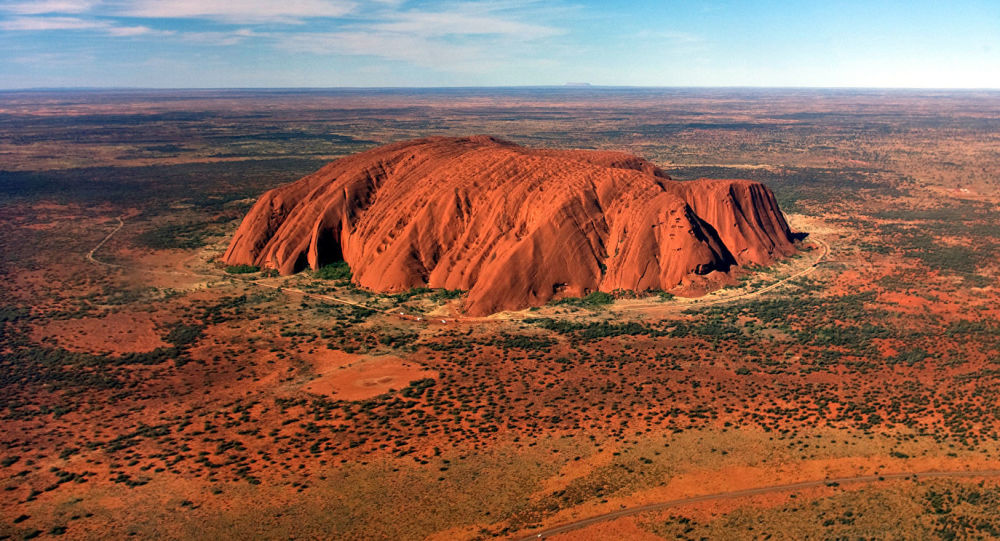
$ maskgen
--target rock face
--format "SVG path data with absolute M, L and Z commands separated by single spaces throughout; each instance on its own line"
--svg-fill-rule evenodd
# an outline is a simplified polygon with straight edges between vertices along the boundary
M 430 138 L 384 146 L 332 162 L 315 173 L 264 194 L 243 221 L 223 258 L 229 264 L 254 264 L 288 274 L 342 259 L 350 265 L 356 285 L 380 292 L 396 292 L 420 286 L 468 290 L 465 311 L 473 316 L 543 304 L 555 296 L 581 296 L 593 291 L 672 289 L 696 277 L 746 264 L 762 264 L 794 252 L 793 237 L 771 191 L 761 183 L 745 180 L 674 181 L 646 160 L 622 152 L 534 150 L 486 136 L 462 138 Z

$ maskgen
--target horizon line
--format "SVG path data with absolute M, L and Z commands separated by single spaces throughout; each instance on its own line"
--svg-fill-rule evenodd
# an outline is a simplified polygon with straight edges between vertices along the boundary
M 114 91 L 319 91 L 342 90 L 452 90 L 552 89 L 573 90 L 615 90 L 642 89 L 646 90 L 669 89 L 681 90 L 689 89 L 738 90 L 844 90 L 887 91 L 984 91 L 991 92 L 1000 91 L 1000 87 L 891 87 L 869 86 L 783 86 L 749 85 L 610 85 L 574 83 L 572 84 L 532 85 L 466 85 L 444 86 L 239 86 L 171 87 L 115 86 L 62 86 L 18 87 L 0 88 L 0 92 Z

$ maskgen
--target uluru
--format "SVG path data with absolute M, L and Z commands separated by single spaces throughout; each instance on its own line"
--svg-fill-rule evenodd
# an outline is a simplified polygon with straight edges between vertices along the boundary
M 631 154 L 608 151 L 532 149 L 486 135 L 460 138 L 433 137 L 387 145 L 337 160 L 304 178 L 264 193 L 245 217 L 223 258 L 228 265 L 250 264 L 288 274 L 342 260 L 349 264 L 355 285 L 378 292 L 397 292 L 419 287 L 467 290 L 463 308 L 471 316 L 540 305 L 560 296 L 581 296 L 591 292 L 670 290 L 715 273 L 725 273 L 738 266 L 762 265 L 795 252 L 794 237 L 770 189 L 758 181 L 711 179 L 675 181 L 652 163 Z

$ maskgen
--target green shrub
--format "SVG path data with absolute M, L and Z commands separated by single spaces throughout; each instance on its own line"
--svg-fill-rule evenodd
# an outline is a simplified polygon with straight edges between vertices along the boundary
M 242 264 L 240 265 L 234 265 L 225 267 L 225 272 L 232 274 L 245 274 L 258 272 L 260 270 L 259 267 L 251 265 Z
M 391 298 L 397 302 L 404 302 L 412 298 L 433 292 L 433 290 L 427 287 L 419 286 L 390 296 Z
M 459 289 L 454 290 L 442 289 L 437 289 L 431 296 L 431 300 L 436 302 L 441 301 L 453 299 L 461 297 L 465 292 Z
M 348 264 L 344 261 L 339 261 L 324 266 L 316 270 L 313 275 L 315 278 L 323 280 L 342 281 L 350 280 L 352 277 L 352 272 Z
M 165 342 L 171 343 L 178 347 L 182 347 L 194 343 L 202 334 L 204 327 L 200 325 L 195 325 L 175 324 L 163 338 Z
M 155 249 L 195 249 L 206 245 L 205 236 L 206 223 L 191 223 L 189 224 L 169 224 L 145 231 L 136 237 L 136 241 L 143 246 Z
M 567 305 L 585 307 L 593 307 L 610 304 L 614 301 L 615 297 L 611 294 L 599 291 L 595 291 L 586 296 L 581 298 L 577 297 L 567 297 L 553 302 L 553 304 L 560 305 Z
M 908 365 L 912 365 L 925 360 L 932 355 L 922 348 L 917 348 L 906 350 L 900 352 L 894 357 L 889 360 L 895 363 L 902 363 Z

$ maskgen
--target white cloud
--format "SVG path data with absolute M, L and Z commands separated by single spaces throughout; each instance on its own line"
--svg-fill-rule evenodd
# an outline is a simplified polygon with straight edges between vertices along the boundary
M 0 9 L 11 12 L 23 15 L 32 15 L 52 13 L 58 13 L 77 14 L 87 12 L 98 3 L 93 0 L 37 0 L 35 1 L 17 2 L 0 4 Z
M 450 66 L 460 71 L 479 71 L 475 60 L 483 56 L 484 51 L 475 45 L 439 43 L 416 36 L 391 33 L 363 32 L 339 32 L 341 33 L 298 34 L 286 37 L 278 43 L 281 48 L 294 52 L 305 52 L 318 54 L 376 56 L 391 60 L 405 61 L 419 66 L 435 68 Z
M 79 51 L 65 51 L 67 52 L 43 53 L 34 53 L 11 57 L 12 62 L 33 65 L 60 66 L 69 65 L 77 65 L 91 63 L 97 61 L 97 57 L 93 54 L 89 52 Z
M 371 24 L 370 29 L 379 32 L 393 32 L 424 36 L 467 35 L 487 35 L 492 34 L 515 35 L 523 39 L 532 39 L 557 35 L 564 32 L 556 28 L 497 17 L 486 14 L 474 14 L 454 12 L 405 12 L 391 16 L 389 21 Z
M 179 34 L 180 38 L 186 41 L 208 45 L 221 46 L 230 46 L 239 44 L 249 38 L 258 37 L 265 37 L 267 34 L 261 34 L 249 29 L 241 29 L 233 31 L 205 32 L 186 32 Z
M 149 18 L 201 18 L 219 20 L 227 22 L 299 22 L 303 19 L 323 17 L 340 17 L 353 12 L 357 4 L 348 0 L 139 0 L 121 5 L 117 11 L 122 15 Z
M 157 35 L 163 36 L 175 33 L 171 31 L 158 30 L 145 26 L 120 26 L 105 20 L 86 19 L 74 17 L 48 16 L 40 17 L 18 17 L 0 21 L 0 30 L 13 31 L 41 31 L 72 30 L 93 31 L 116 37 L 152 36 Z
M 290 51 L 326 55 L 372 56 L 441 71 L 461 73 L 487 73 L 515 63 L 533 63 L 531 50 L 539 41 L 566 33 L 560 28 L 524 20 L 535 15 L 535 20 L 542 19 L 534 8 L 523 2 L 465 2 L 450 4 L 448 11 L 432 11 L 384 9 L 369 17 L 342 26 L 340 31 L 272 35 L 277 47 Z
M 486 74 L 514 66 L 541 65 L 537 49 L 543 41 L 555 46 L 553 37 L 566 33 L 563 29 L 545 22 L 554 19 L 554 5 L 527 0 L 463 0 L 422 9 L 404 8 L 405 0 L 369 0 L 365 2 L 346 0 L 105 0 L 97 8 L 95 0 L 20 0 L 19 6 L 40 12 L 35 16 L 18 16 L 0 21 L 0 29 L 25 31 L 72 30 L 90 31 L 116 38 L 168 36 L 175 40 L 208 46 L 226 47 L 240 45 L 252 40 L 255 48 L 270 47 L 292 52 L 334 56 L 367 56 L 445 72 L 472 74 Z M 226 24 L 203 31 L 186 31 L 170 21 L 160 21 L 149 26 L 137 24 L 133 17 L 156 19 L 206 19 Z M 93 8 L 90 16 L 44 15 L 51 9 L 84 9 L 84 4 Z M 260 27 L 258 23 L 304 23 L 295 27 Z M 331 18 L 337 20 L 317 21 L 313 18 Z
M 518 40 L 502 37 L 455 39 L 437 39 L 409 34 L 386 32 L 345 32 L 301 34 L 275 37 L 277 47 L 295 53 L 305 53 L 323 55 L 370 56 L 443 72 L 469 74 L 489 74 L 514 66 L 525 68 L 546 62 L 541 58 L 531 56 L 534 50 L 532 46 Z
M 106 22 L 100 21 L 90 20 L 73 17 L 16 17 L 11 19 L 0 21 L 0 29 L 11 31 L 33 31 L 101 29 L 106 28 L 110 25 Z
M 145 35 L 159 35 L 161 36 L 172 35 L 176 32 L 171 31 L 157 30 L 144 26 L 113 26 L 107 28 L 106 31 L 109 35 L 117 37 L 125 37 Z

